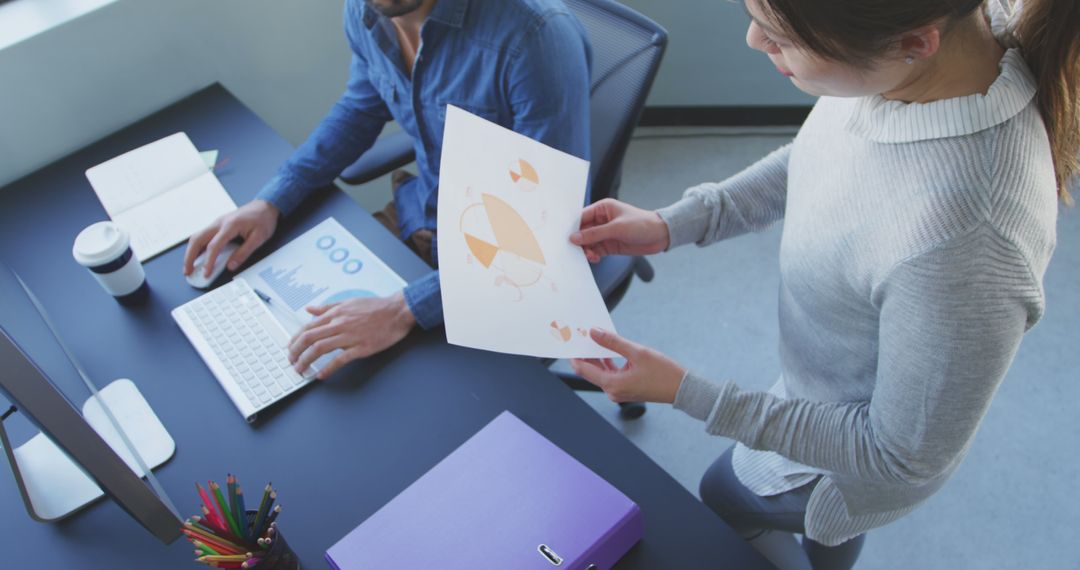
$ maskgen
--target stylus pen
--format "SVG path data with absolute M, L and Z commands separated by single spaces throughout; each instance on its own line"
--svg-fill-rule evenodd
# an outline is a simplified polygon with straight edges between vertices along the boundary
M 300 320 L 293 312 L 285 310 L 285 309 L 274 303 L 271 297 L 258 289 L 254 288 L 252 289 L 258 297 L 269 307 L 279 314 L 284 314 L 296 328 L 296 329 L 290 332 L 294 335 L 306 324 Z
M 295 338 L 307 323 L 303 321 L 292 312 L 285 309 L 278 303 L 274 303 L 270 296 L 256 288 L 252 287 L 252 289 L 259 298 L 276 314 L 283 315 L 294 326 L 292 331 L 287 330 L 288 334 Z M 323 368 L 335 352 L 331 351 L 330 353 L 325 354 L 309 366 L 301 375 L 306 379 L 310 379 Z M 288 329 L 287 324 L 278 319 L 279 322 Z

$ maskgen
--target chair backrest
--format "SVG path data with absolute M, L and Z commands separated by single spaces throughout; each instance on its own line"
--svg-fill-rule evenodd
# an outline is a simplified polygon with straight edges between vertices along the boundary
M 591 201 L 610 197 L 617 197 L 623 158 L 653 82 L 667 44 L 667 31 L 653 21 L 613 0 L 563 0 L 584 26 L 592 47 L 592 73 L 590 102 L 591 124 L 591 164 L 590 175 Z

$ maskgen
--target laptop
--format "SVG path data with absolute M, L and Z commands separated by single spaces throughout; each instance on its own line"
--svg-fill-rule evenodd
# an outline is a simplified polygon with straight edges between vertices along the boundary
M 632 500 L 507 411 L 502 413 L 421 477 L 325 552 L 326 559 L 334 570 L 401 568 L 477 569 L 484 568 L 601 570 L 610 568 L 643 536 L 642 512 Z
M 170 314 L 221 385 L 227 395 L 248 422 L 253 422 L 259 413 L 309 384 L 321 368 L 336 356 L 336 351 L 323 356 L 300 375 L 288 361 L 288 344 L 300 327 L 311 318 L 305 307 L 330 304 L 360 297 L 381 297 L 391 295 L 404 287 L 405 282 L 373 253 L 334 219 L 328 218 L 237 275 L 229 282 L 174 309 Z

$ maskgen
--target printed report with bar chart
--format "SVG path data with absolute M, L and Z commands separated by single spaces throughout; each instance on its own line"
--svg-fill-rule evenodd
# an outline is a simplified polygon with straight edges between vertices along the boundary
M 338 222 L 330 217 L 242 272 L 237 276 L 271 297 L 273 304 L 292 312 L 298 322 L 307 322 L 312 316 L 304 309 L 309 306 L 324 305 L 359 297 L 385 297 L 403 288 L 406 283 L 392 270 Z
M 582 248 L 569 243 L 569 235 L 578 229 L 586 191 L 589 163 L 454 107 L 448 105 L 441 160 L 438 211 L 439 266 L 446 332 L 449 343 L 499 352 L 557 358 L 618 356 L 594 343 L 587 332 L 593 327 L 615 330 Z

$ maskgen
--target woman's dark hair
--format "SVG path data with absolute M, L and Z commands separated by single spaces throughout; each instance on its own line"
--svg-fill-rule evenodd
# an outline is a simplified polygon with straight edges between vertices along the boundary
M 946 21 L 946 27 L 970 15 L 985 4 L 982 0 L 760 0 L 790 38 L 804 48 L 824 58 L 864 68 L 891 49 L 903 34 L 935 22 Z M 1024 0 L 1016 33 L 1025 59 L 1036 79 L 1036 100 L 1047 130 L 1053 153 L 1059 196 L 1069 203 L 1068 181 L 1080 171 L 1080 34 L 1077 27 L 1080 17 L 1080 0 Z

